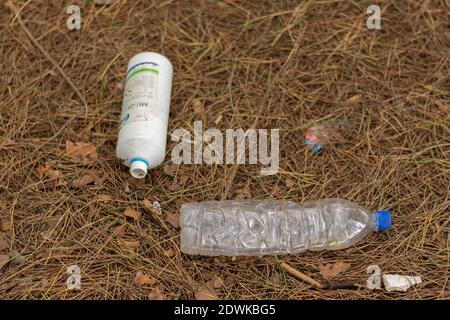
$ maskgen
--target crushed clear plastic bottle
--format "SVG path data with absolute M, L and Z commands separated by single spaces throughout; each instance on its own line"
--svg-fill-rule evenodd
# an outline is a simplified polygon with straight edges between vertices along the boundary
M 310 201 L 300 205 L 292 201 L 272 200 L 238 200 L 212 201 L 183 204 L 180 210 L 181 240 L 181 251 L 185 254 L 215 256 L 219 255 L 232 256 L 243 256 L 276 255 L 299 253 L 308 250 L 335 250 L 347 248 L 361 240 L 371 232 L 388 230 L 391 226 L 391 219 L 389 211 L 383 210 L 372 212 L 350 201 L 339 199 L 323 199 L 315 201 Z

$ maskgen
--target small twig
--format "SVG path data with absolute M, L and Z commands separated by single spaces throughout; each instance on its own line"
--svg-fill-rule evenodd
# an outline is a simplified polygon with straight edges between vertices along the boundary
M 295 269 L 289 265 L 284 262 L 281 263 L 281 268 L 292 275 L 299 279 L 308 283 L 317 288 L 322 289 L 325 287 L 322 284 L 315 280 L 311 278 L 299 271 Z
M 335 281 L 329 280 L 328 279 L 326 288 L 329 289 L 357 289 L 358 287 L 354 282 L 350 281 Z

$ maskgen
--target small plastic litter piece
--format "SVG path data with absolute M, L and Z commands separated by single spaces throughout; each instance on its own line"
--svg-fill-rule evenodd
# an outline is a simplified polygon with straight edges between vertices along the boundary
M 154 201 L 152 204 L 153 207 L 157 209 L 158 213 L 162 214 L 161 213 L 161 207 L 159 201 Z
M 311 127 L 306 130 L 305 135 L 305 144 L 310 146 L 312 151 L 315 153 L 320 153 L 322 150 L 324 146 L 324 136 L 326 135 L 326 131 L 325 127 L 321 126 L 316 126 L 318 127 Z
M 398 291 L 403 292 L 405 292 L 413 285 L 422 283 L 422 280 L 420 276 L 406 276 L 394 274 L 383 274 L 382 277 L 385 288 L 388 292 Z
M 347 132 L 353 127 L 351 123 L 343 119 L 332 121 L 319 125 L 309 127 L 305 132 L 305 138 L 304 143 L 311 148 L 314 153 L 320 153 L 325 147 L 328 143 L 339 141 L 343 136 L 344 132 Z

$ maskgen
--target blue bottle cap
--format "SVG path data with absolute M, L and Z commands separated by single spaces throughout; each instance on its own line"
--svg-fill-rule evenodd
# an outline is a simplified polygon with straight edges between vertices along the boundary
M 376 218 L 376 223 L 377 231 L 386 231 L 390 229 L 391 229 L 392 224 L 390 211 L 388 210 L 379 210 L 375 212 Z

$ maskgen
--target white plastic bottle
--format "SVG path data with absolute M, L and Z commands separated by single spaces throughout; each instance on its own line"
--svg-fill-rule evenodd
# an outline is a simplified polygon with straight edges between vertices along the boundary
M 181 251 L 188 254 L 237 256 L 242 255 L 277 255 L 302 252 L 306 250 L 336 250 L 346 248 L 356 243 L 373 231 L 383 231 L 391 229 L 391 219 L 389 211 L 385 210 L 371 212 L 352 202 L 342 199 L 323 199 L 315 201 L 310 201 L 300 205 L 292 201 L 272 200 L 243 200 L 211 201 L 199 203 L 190 203 L 182 205 L 180 221 L 181 231 Z
M 145 52 L 135 55 L 129 62 L 127 71 L 121 118 L 121 128 L 119 132 L 116 155 L 130 170 L 131 175 L 136 178 L 145 178 L 147 170 L 159 166 L 164 160 L 165 154 L 172 79 L 173 69 L 171 62 L 165 57 L 157 53 L 151 52 Z

